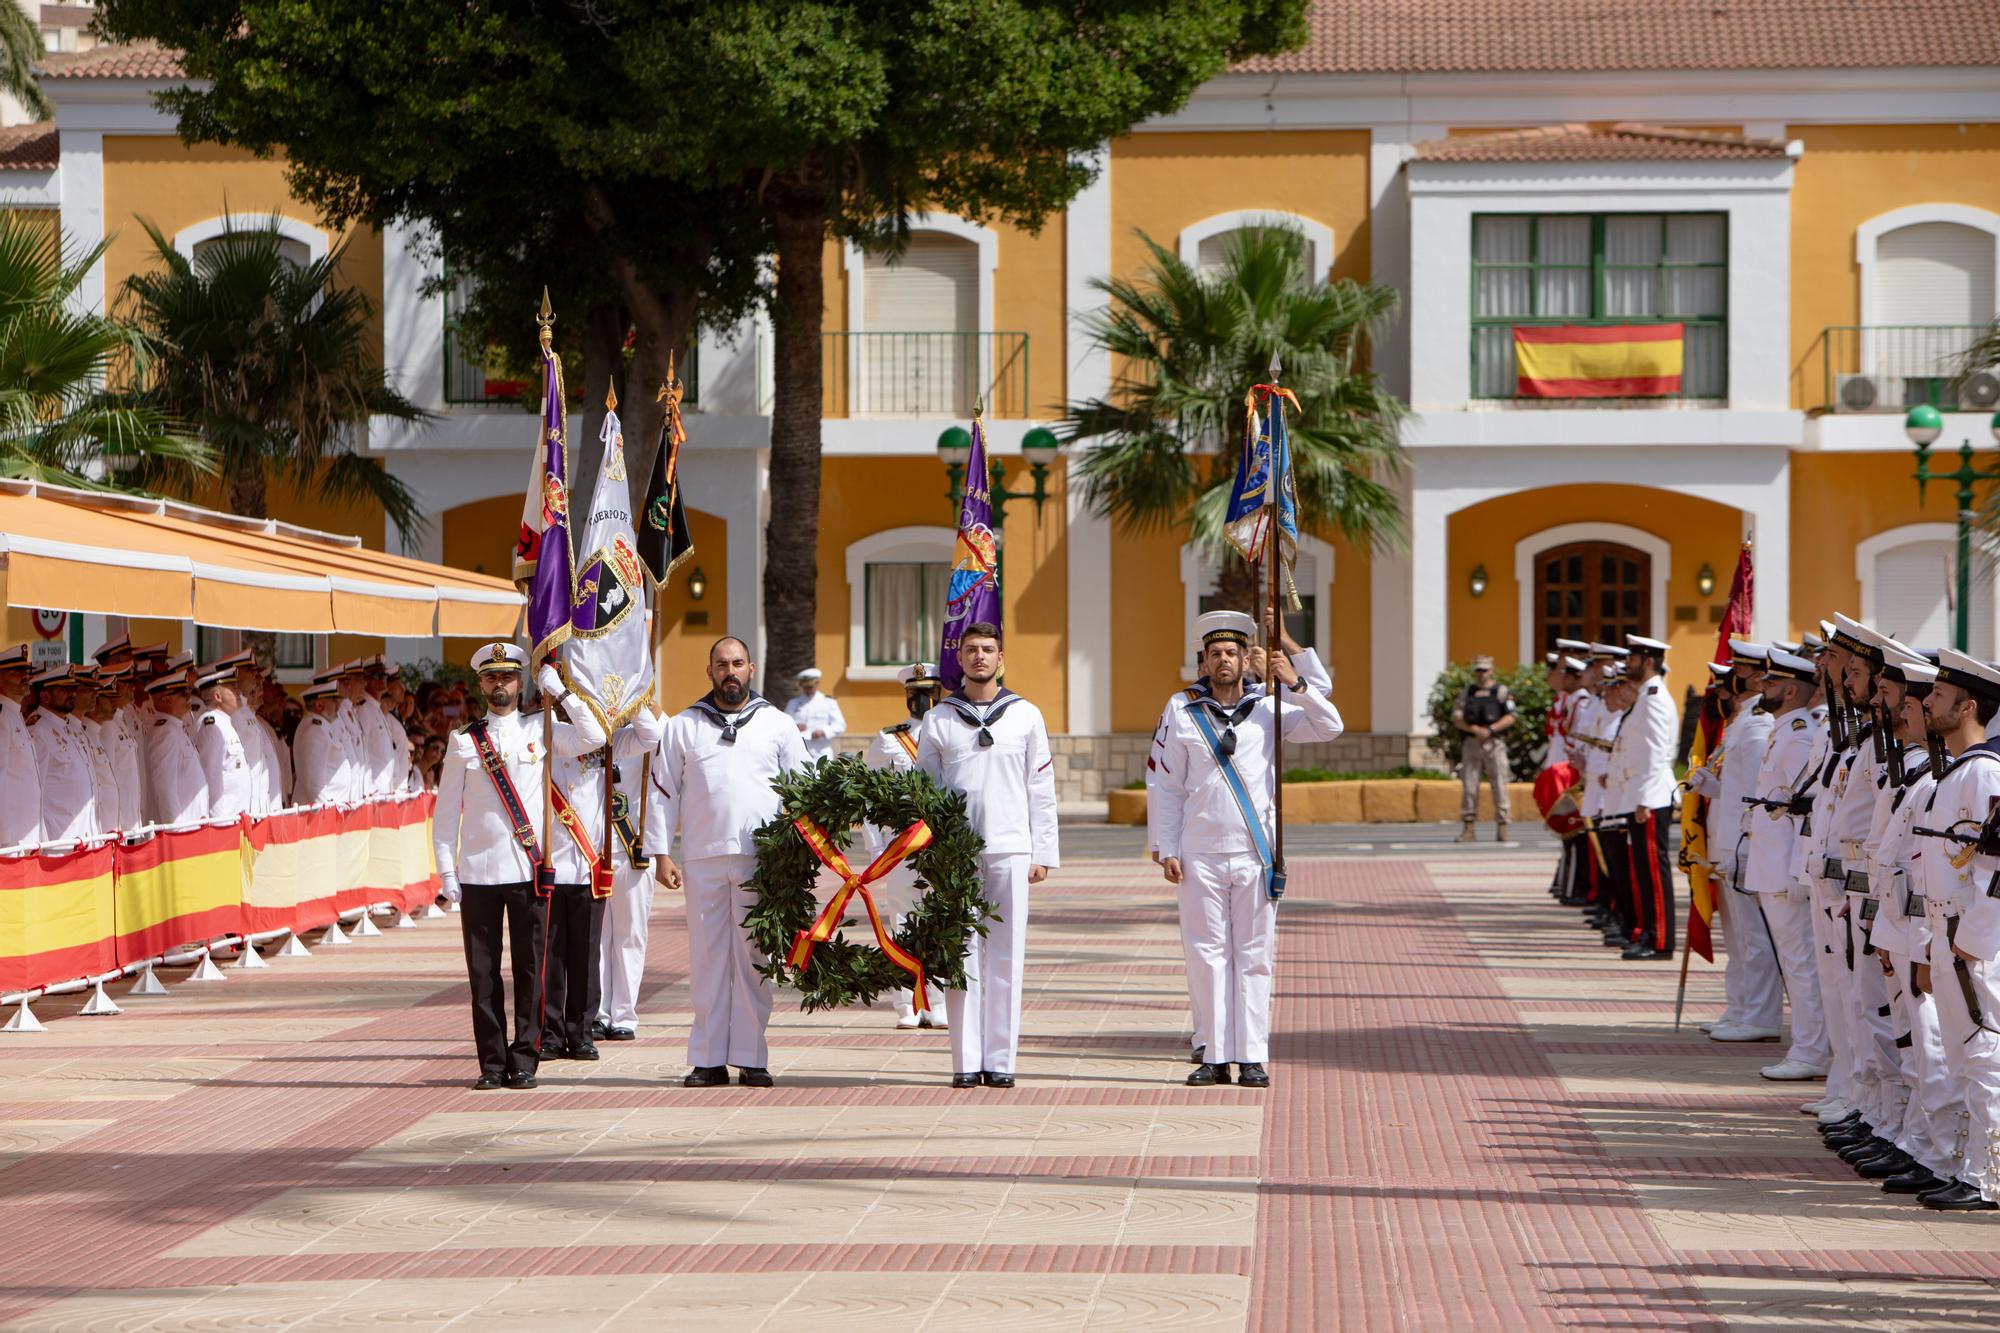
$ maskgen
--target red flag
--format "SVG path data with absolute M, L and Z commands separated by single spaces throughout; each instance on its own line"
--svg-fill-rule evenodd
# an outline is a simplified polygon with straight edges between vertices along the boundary
M 1688 950 L 1714 962 L 1709 924 L 1719 897 L 1718 886 L 1706 867 L 1708 859 L 1703 824 L 1707 803 L 1706 798 L 1691 798 L 1682 804 L 1682 860 L 1690 879 L 1689 912 L 1684 941 Z M 1721 622 L 1713 662 L 1733 661 L 1729 640 L 1750 634 L 1754 585 L 1751 542 L 1744 541 L 1732 581 L 1728 603 Z M 1726 721 L 1720 708 L 1705 700 L 1690 755 L 1690 767 L 1698 766 L 1719 746 Z

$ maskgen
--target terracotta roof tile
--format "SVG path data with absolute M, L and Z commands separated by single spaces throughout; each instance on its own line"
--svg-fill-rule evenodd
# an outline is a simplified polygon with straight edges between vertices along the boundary
M 52 120 L 29 124 L 0 128 L 0 170 L 48 170 L 58 166 L 58 133 Z
M 100 45 L 87 51 L 46 54 L 38 63 L 39 77 L 46 79 L 83 78 L 115 78 L 153 80 L 181 77 L 180 54 L 149 41 L 126 44 Z
M 1993 0 L 1311 0 L 1311 37 L 1300 50 L 1243 62 L 1234 72 L 1322 74 L 1831 68 L 2000 65 L 2000 4 Z
M 1600 130 L 1577 124 L 1446 138 L 1416 145 L 1415 160 L 1427 162 L 1462 163 L 1643 160 L 1782 160 L 1788 155 L 1783 141 L 1751 138 L 1738 134 L 1674 129 L 1631 123 L 1619 123 Z

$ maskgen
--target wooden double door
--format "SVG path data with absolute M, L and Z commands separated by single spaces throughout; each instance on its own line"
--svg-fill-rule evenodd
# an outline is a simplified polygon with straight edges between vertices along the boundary
M 1645 634 L 1652 622 L 1650 557 L 1644 552 L 1610 542 L 1579 542 L 1551 548 L 1536 555 L 1534 570 L 1535 643 L 1540 654 L 1554 651 L 1557 638 L 1622 645 L 1627 633 Z

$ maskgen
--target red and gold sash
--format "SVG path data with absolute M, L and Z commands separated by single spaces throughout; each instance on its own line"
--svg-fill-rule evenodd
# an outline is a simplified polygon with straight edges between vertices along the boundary
M 598 852 L 585 827 L 584 822 L 559 785 L 551 784 L 553 811 L 557 819 L 569 832 L 590 870 L 590 885 L 593 896 L 601 899 L 612 895 L 611 869 Z
M 909 729 L 905 728 L 892 733 L 913 762 L 917 758 L 919 747 L 918 743 Z
M 908 855 L 929 846 L 934 834 L 922 820 L 906 828 L 859 875 L 854 872 L 840 850 L 817 824 L 803 815 L 792 822 L 820 862 L 842 879 L 842 884 L 809 929 L 798 931 L 786 959 L 789 965 L 804 970 L 816 945 L 833 937 L 849 900 L 858 894 L 866 910 L 879 948 L 894 965 L 911 974 L 916 1012 L 929 1012 L 922 961 L 896 944 L 882 922 L 867 885 L 883 877 Z

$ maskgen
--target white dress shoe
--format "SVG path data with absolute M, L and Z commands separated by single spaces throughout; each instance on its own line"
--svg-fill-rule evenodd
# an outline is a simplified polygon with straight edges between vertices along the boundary
M 1754 1027 L 1747 1025 L 1730 1024 L 1717 1026 L 1708 1033 L 1711 1040 L 1722 1042 L 1751 1042 L 1776 1041 L 1781 1035 L 1781 1029 Z
M 1759 1072 L 1763 1078 L 1773 1081 L 1806 1081 L 1826 1078 L 1828 1071 L 1827 1067 L 1814 1065 L 1788 1058 L 1779 1062 L 1762 1068 Z
M 1828 1103 L 1828 1099 L 1821 1097 L 1801 1104 L 1798 1109 L 1801 1114 L 1814 1115 Z
M 918 1015 L 912 1010 L 905 1010 L 898 1017 L 896 1023 L 897 1029 L 916 1029 L 920 1025 Z
M 1829 1098 L 1815 1114 L 1820 1123 L 1834 1123 L 1845 1119 L 1859 1109 L 1854 1104 L 1842 1098 Z
M 949 1030 L 948 1018 L 942 1010 L 928 1010 L 921 1016 L 920 1026 L 927 1029 L 936 1030 Z

